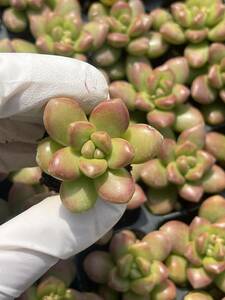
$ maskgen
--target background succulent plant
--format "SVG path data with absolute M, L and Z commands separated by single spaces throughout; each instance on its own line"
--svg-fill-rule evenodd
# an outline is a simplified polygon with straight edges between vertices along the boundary
M 91 253 L 85 258 L 84 265 L 85 270 L 90 278 L 95 282 L 109 286 L 113 290 L 122 293 L 122 299 L 164 299 L 159 296 L 165 294 L 168 300 L 176 299 L 176 291 L 175 287 L 171 282 L 167 280 L 167 270 L 162 262 L 168 255 L 171 249 L 171 245 L 165 234 L 161 232 L 153 232 L 145 236 L 142 240 L 138 240 L 133 232 L 126 230 L 122 230 L 114 235 L 110 243 L 109 252 L 99 251 L 95 251 Z
M 115 81 L 110 84 L 110 93 L 111 97 L 120 97 L 124 102 L 130 111 L 136 112 L 137 110 L 145 112 L 148 123 L 160 129 L 169 127 L 178 131 L 182 131 L 199 123 L 203 123 L 203 118 L 200 112 L 188 105 L 184 104 L 188 99 L 190 93 L 188 88 L 183 84 L 188 80 L 189 74 L 189 68 L 186 60 L 182 57 L 172 59 L 168 61 L 163 65 L 153 70 L 148 60 L 143 58 L 129 57 L 127 63 L 127 75 L 129 82 L 125 81 Z
M 119 99 L 104 101 L 96 106 L 91 112 L 88 120 L 85 113 L 78 103 L 74 99 L 66 98 L 54 98 L 49 101 L 45 108 L 44 115 L 44 125 L 50 137 L 43 140 L 39 145 L 37 152 L 37 161 L 39 165 L 45 172 L 58 179 L 63 181 L 60 190 L 60 196 L 65 206 L 73 212 L 79 212 L 84 211 L 93 206 L 98 196 L 109 202 L 120 203 L 128 202 L 133 196 L 135 189 L 134 180 L 125 168 L 131 163 L 142 163 L 146 161 L 157 154 L 162 141 L 162 137 L 159 132 L 147 125 L 141 124 L 129 125 L 129 114 L 127 109 L 123 102 Z M 145 144 L 143 148 L 143 140 Z
M 73 57 L 80 59 L 86 59 L 82 54 L 88 51 L 97 49 L 103 45 L 108 31 L 108 25 L 98 22 L 91 22 L 84 24 L 82 20 L 80 12 L 75 1 L 64 1 L 60 1 L 56 3 L 54 10 L 46 9 L 39 14 L 34 13 L 30 13 L 29 16 L 31 31 L 36 40 L 36 45 L 40 52 Z
M 214 196 L 207 199 L 200 208 L 198 216 L 194 218 L 189 226 L 180 221 L 171 221 L 163 225 L 160 230 L 167 234 L 167 238 L 172 242 L 172 254 L 168 257 L 166 262 L 169 272 L 169 276 L 177 285 L 184 285 L 189 281 L 193 288 L 198 289 L 204 288 L 208 286 L 213 282 L 223 293 L 225 290 L 225 238 L 224 234 L 225 198 L 218 196 Z
M 206 133 L 203 125 L 198 125 L 194 127 L 186 130 L 181 133 L 177 140 L 177 144 L 173 139 L 165 139 L 161 148 L 158 159 L 151 160 L 143 165 L 140 169 L 139 172 L 141 179 L 150 187 L 147 195 L 148 199 L 147 206 L 151 209 L 157 209 L 157 197 L 158 199 L 158 209 L 161 208 L 163 213 L 165 213 L 164 209 L 168 209 L 168 212 L 176 206 L 177 194 L 178 193 L 180 197 L 188 201 L 195 202 L 199 202 L 204 193 L 216 193 L 224 190 L 225 186 L 225 173 L 222 168 L 215 164 L 215 159 L 213 155 L 204 150 Z

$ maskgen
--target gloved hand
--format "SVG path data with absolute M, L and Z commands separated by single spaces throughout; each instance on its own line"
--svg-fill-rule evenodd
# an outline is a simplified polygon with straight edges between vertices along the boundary
M 107 84 L 102 74 L 93 67 L 85 63 L 68 58 L 48 55 L 4 53 L 0 55 L 0 172 L 6 172 L 35 165 L 36 142 L 43 136 L 44 130 L 42 122 L 43 107 L 48 99 L 55 96 L 67 96 L 72 97 L 79 101 L 87 113 L 98 103 L 106 99 L 108 95 Z M 65 259 L 83 250 L 100 238 L 118 221 L 125 209 L 125 205 L 115 205 L 107 203 L 99 199 L 94 208 L 80 215 L 71 214 L 61 203 L 59 196 L 52 196 L 38 204 L 4 224 L 0 226 L 0 300 L 12 299 L 18 296 L 60 259 Z

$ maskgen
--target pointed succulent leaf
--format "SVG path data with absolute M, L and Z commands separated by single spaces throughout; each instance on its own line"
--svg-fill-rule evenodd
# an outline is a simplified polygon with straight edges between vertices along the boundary
M 129 210 L 135 209 L 139 207 L 147 201 L 147 198 L 144 191 L 143 190 L 138 184 L 135 184 L 135 191 L 131 199 L 128 203 L 127 208 Z
M 86 121 L 78 121 L 70 124 L 68 128 L 69 140 L 70 145 L 74 148 L 75 151 L 80 151 L 82 147 L 89 139 L 91 135 L 95 130 L 95 129 L 94 125 Z
M 209 48 L 207 43 L 202 43 L 198 44 L 191 44 L 186 47 L 185 50 L 184 54 L 188 61 L 190 66 L 193 68 L 200 68 L 204 66 L 207 62 L 209 57 Z
M 65 147 L 55 152 L 52 158 L 49 163 L 48 171 L 51 176 L 64 181 L 69 180 L 74 180 L 78 178 L 79 178 L 80 174 L 79 165 L 79 157 L 73 152 L 72 148 L 68 147 Z
M 203 189 L 202 185 L 196 184 L 185 183 L 182 187 L 179 188 L 179 195 L 184 199 L 191 202 L 198 203 L 201 199 L 204 193 L 204 189 Z
M 178 131 L 176 132 L 181 132 L 185 130 L 193 127 L 199 124 L 204 124 L 204 120 L 203 117 L 201 113 L 198 109 L 194 107 L 189 104 L 182 104 L 177 107 L 176 107 L 175 111 L 176 119 L 174 123 L 174 130 Z
M 129 114 L 127 109 L 122 100 L 118 99 L 113 99 L 115 100 L 108 101 L 104 101 L 97 105 L 92 111 L 90 117 L 90 122 L 94 124 L 95 125 L 97 130 L 101 131 L 101 130 L 105 131 L 112 137 L 119 137 L 127 130 L 129 123 Z
M 204 288 L 211 284 L 213 280 L 212 278 L 202 267 L 198 268 L 191 267 L 187 269 L 187 276 L 190 283 L 194 289 Z
M 120 138 L 113 138 L 112 141 L 112 151 L 108 158 L 108 165 L 110 169 L 116 169 L 124 167 L 131 163 L 134 157 L 134 150 L 132 146 L 125 140 Z
M 177 185 L 183 185 L 185 183 L 185 179 L 178 168 L 176 162 L 170 162 L 167 167 L 167 175 L 168 181 Z
M 187 280 L 187 276 L 186 273 L 188 264 L 186 259 L 184 257 L 176 255 L 171 255 L 167 258 L 166 263 L 166 265 L 168 269 L 169 274 L 169 278 L 176 284 L 181 286 L 185 284 Z
M 121 169 L 117 170 L 113 170 L 109 171 L 95 179 L 95 186 L 99 196 L 105 200 L 106 201 L 114 203 L 127 203 L 132 197 L 134 193 L 135 187 L 133 179 L 129 173 L 124 169 Z
M 155 287 L 151 294 L 151 299 L 154 300 L 172 300 L 176 298 L 176 288 L 173 282 L 167 279 L 160 284 Z
M 45 127 L 49 135 L 56 141 L 64 145 L 68 145 L 69 139 L 68 129 L 71 123 L 78 121 L 87 121 L 86 116 L 79 104 L 74 100 L 70 98 L 52 98 L 47 104 L 45 108 L 43 118 Z
M 167 236 L 170 240 L 172 244 L 172 251 L 176 254 L 178 254 L 183 255 L 187 246 L 189 242 L 189 228 L 185 223 L 178 221 L 169 221 L 160 228 L 160 230 L 167 234 Z
M 94 206 L 98 196 L 94 185 L 92 180 L 86 177 L 80 177 L 80 178 L 74 181 L 63 182 L 61 185 L 60 190 L 60 196 L 62 201 L 66 208 L 75 213 L 80 213 L 90 209 L 90 208 Z
M 109 253 L 102 251 L 95 251 L 90 253 L 86 256 L 86 257 L 84 261 L 84 269 L 89 278 L 95 282 L 100 284 L 104 284 L 107 283 L 108 278 L 110 271 L 114 268 L 114 264 L 111 257 Z
M 156 127 L 157 128 L 163 128 L 170 127 L 174 124 L 176 116 L 175 115 L 172 111 L 166 111 L 157 109 L 153 109 L 155 110 L 149 112 L 147 115 L 147 119 L 149 124 Z
M 225 188 L 225 174 L 224 170 L 220 167 L 216 165 L 214 165 L 207 173 L 204 177 L 202 181 L 202 185 L 206 193 L 217 193 L 223 191 Z
M 144 164 L 144 165 L 141 171 L 141 178 L 144 182 L 146 184 L 151 187 L 158 188 L 166 187 L 168 184 L 167 173 L 166 169 L 158 159 L 153 159 Z
M 198 212 L 199 217 L 206 219 L 213 223 L 217 222 L 219 219 L 225 217 L 225 198 L 219 195 L 213 195 L 205 200 L 202 204 L 199 210 L 199 214 Z
M 130 245 L 134 244 L 136 242 L 136 238 L 135 234 L 132 231 L 128 230 L 121 230 L 115 234 L 111 240 L 110 245 L 110 253 L 113 255 L 114 259 L 118 259 L 120 257 L 126 254 Z
M 181 133 L 178 139 L 178 144 L 181 144 L 185 142 L 185 141 L 189 141 L 194 144 L 200 149 L 204 147 L 206 134 L 205 129 L 203 124 L 200 124 L 196 126 L 186 130 Z
M 166 234 L 162 231 L 153 231 L 145 236 L 143 239 L 143 241 L 147 242 L 149 245 L 149 251 L 151 255 L 152 259 L 152 260 L 156 260 L 163 261 L 167 258 L 170 253 L 172 249 L 172 245 Z
M 169 43 L 173 44 L 174 45 L 179 45 L 184 44 L 186 39 L 185 36 L 185 35 L 182 29 L 177 23 L 170 21 L 168 21 L 162 25 L 160 29 L 160 33 L 162 34 L 164 39 Z
M 91 135 L 91 139 L 95 146 L 106 154 L 110 154 L 112 150 L 112 143 L 111 138 L 107 132 L 105 131 L 96 131 Z
M 130 283 L 129 279 L 120 277 L 117 271 L 117 267 L 113 268 L 109 274 L 108 281 L 108 286 L 113 289 L 117 291 L 122 293 L 127 292 L 130 288 Z
M 222 134 L 217 132 L 208 132 L 206 136 L 206 150 L 212 154 L 218 161 L 221 161 L 221 163 L 225 163 L 225 135 Z
M 174 210 L 177 206 L 177 193 L 176 188 L 174 188 L 174 187 L 170 185 L 165 188 L 156 189 L 150 188 L 149 187 L 147 195 L 148 201 L 147 199 L 146 205 L 153 214 L 155 214 L 164 215 L 169 213 Z
M 145 277 L 138 279 L 132 281 L 130 287 L 131 291 L 139 295 L 146 295 L 150 293 L 153 289 L 155 285 L 155 284 L 151 275 L 147 276 L 149 277 Z
M 191 94 L 194 100 L 199 103 L 204 104 L 209 104 L 215 101 L 217 96 L 216 91 L 212 88 L 211 88 L 209 84 L 208 77 L 204 75 L 200 75 L 202 76 L 199 76 L 195 79 L 194 80 L 191 87 Z
M 152 72 L 152 69 L 149 61 L 147 58 L 143 57 L 128 56 L 127 60 L 127 64 L 126 71 L 127 77 L 130 83 L 134 85 L 135 88 L 139 91 L 143 91 L 147 90 L 147 79 Z
M 225 271 L 225 261 L 218 261 L 212 257 L 204 257 L 202 263 L 205 270 L 210 273 L 218 275 Z
M 156 156 L 162 143 L 163 139 L 160 133 L 152 127 L 145 124 L 133 124 L 135 125 L 130 125 L 128 129 L 123 136 L 123 138 L 127 140 L 133 147 L 135 152 L 135 155 L 133 160 L 132 163 L 137 164 L 142 163 Z
M 107 165 L 107 161 L 104 159 L 89 159 L 81 157 L 79 159 L 79 167 L 82 173 L 86 176 L 90 178 L 95 178 L 100 176 L 106 172 L 108 166 Z
M 135 90 L 131 84 L 125 81 L 115 81 L 111 83 L 109 89 L 111 98 L 119 98 L 123 100 L 129 110 L 134 110 L 135 106 L 136 91 Z
M 45 172 L 48 173 L 49 164 L 55 152 L 61 148 L 62 148 L 62 146 L 54 141 L 50 138 L 44 138 L 38 145 L 36 157 L 36 160 L 41 169 Z
M 175 160 L 175 150 L 176 142 L 174 140 L 167 138 L 166 137 L 163 141 L 162 145 L 159 152 L 159 155 L 158 155 L 161 161 L 167 165 L 170 162 L 174 160 Z

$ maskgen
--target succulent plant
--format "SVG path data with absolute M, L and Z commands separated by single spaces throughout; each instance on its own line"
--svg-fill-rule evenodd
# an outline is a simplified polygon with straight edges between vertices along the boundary
M 24 31 L 29 23 L 28 19 L 28 15 L 31 11 L 35 13 L 40 12 L 47 7 L 52 10 L 54 7 L 61 0 L 9 0 L 7 1 L 1 1 L 0 4 L 2 6 L 10 6 L 4 10 L 3 15 L 3 22 L 9 31 L 11 31 L 15 33 L 19 33 Z M 76 4 L 77 9 L 79 9 L 79 5 L 77 1 L 78 0 L 73 0 L 74 4 Z
M 182 285 L 186 284 L 188 280 L 194 289 L 199 289 L 204 288 L 213 283 L 223 292 L 225 292 L 225 217 L 225 198 L 218 196 L 213 196 L 204 201 L 197 217 L 195 217 L 189 226 L 181 221 L 169 221 L 160 228 L 160 231 L 164 232 L 172 244 L 172 254 L 167 258 L 166 263 L 169 273 L 169 278 L 177 284 Z
M 153 70 L 150 65 L 148 60 L 143 58 L 129 57 L 127 64 L 127 75 L 129 82 L 123 81 L 115 81 L 110 84 L 110 93 L 111 97 L 118 97 L 122 99 L 131 112 L 142 111 L 146 113 L 146 117 L 149 124 L 154 126 L 159 129 L 171 127 L 170 128 L 180 132 L 186 129 L 203 122 L 203 118 L 200 112 L 188 104 L 184 104 L 187 100 L 190 94 L 189 89 L 183 84 L 187 81 L 189 74 L 189 68 L 186 60 L 182 57 L 174 58 L 168 61 L 163 65 Z
M 191 93 L 194 100 L 199 103 L 204 104 L 210 104 L 214 102 L 218 99 L 218 96 L 224 103 L 225 101 L 225 80 L 224 76 L 225 72 L 225 58 L 224 58 L 219 62 L 221 63 L 211 65 L 209 69 L 208 74 L 199 76 L 193 81 L 191 89 Z
M 10 189 L 8 196 L 8 203 L 10 211 L 11 216 L 17 215 L 21 213 L 32 206 L 40 202 L 44 199 L 53 194 L 48 189 L 48 188 L 40 183 L 42 173 L 39 167 L 33 167 L 29 168 L 24 168 L 18 171 L 14 172 L 9 175 L 9 179 L 14 183 Z
M 84 268 L 90 279 L 99 284 L 103 284 L 118 292 L 122 293 L 122 299 L 164 299 L 171 300 L 176 298 L 176 290 L 173 284 L 167 281 L 167 270 L 162 262 L 169 254 L 171 249 L 171 244 L 164 233 L 158 231 L 152 232 L 145 236 L 142 240 L 138 240 L 133 232 L 128 230 L 122 230 L 114 235 L 110 243 L 109 252 L 101 251 L 94 251 L 87 255 L 84 262 Z M 168 297 L 160 298 L 158 294 L 163 293 Z
M 0 52 L 7 52 L 26 53 L 36 53 L 38 52 L 36 46 L 32 43 L 22 39 L 13 39 L 11 40 L 7 38 L 0 40 Z
M 45 127 L 49 137 L 41 141 L 38 147 L 37 154 L 37 162 L 43 171 L 62 181 L 60 190 L 60 194 L 63 204 L 70 210 L 74 212 L 81 212 L 90 209 L 95 203 L 98 196 L 107 201 L 115 203 L 126 203 L 131 199 L 134 193 L 135 187 L 134 181 L 130 174 L 125 168 L 132 163 L 142 163 L 156 155 L 162 142 L 162 135 L 156 130 L 148 125 L 142 124 L 129 125 L 129 114 L 127 109 L 122 100 L 116 99 L 102 102 L 95 107 L 91 112 L 88 120 L 86 114 L 76 100 L 69 98 L 52 98 L 46 105 L 43 118 Z
M 175 207 L 177 199 L 177 193 L 182 198 L 188 201 L 195 202 L 199 202 L 201 199 L 204 193 L 215 193 L 223 191 L 225 188 L 225 174 L 224 170 L 215 164 L 215 157 L 204 149 L 205 143 L 206 133 L 203 125 L 198 125 L 182 132 L 179 136 L 176 143 L 173 139 L 164 139 L 158 158 L 151 160 L 143 165 L 139 171 L 140 177 L 149 188 L 147 205 L 153 212 L 162 213 L 167 213 Z
M 144 191 L 143 190 L 140 185 L 136 184 L 135 185 L 135 190 L 133 195 L 130 201 L 128 202 L 127 207 L 128 210 L 132 210 L 137 208 L 139 207 L 147 201 L 147 198 Z
M 80 12 L 77 8 L 76 2 L 66 0 L 58 2 L 53 10 L 46 9 L 42 12 L 40 14 L 30 13 L 29 16 L 31 31 L 36 40 L 36 45 L 40 52 L 45 53 L 68 56 L 85 60 L 83 53 L 86 53 L 87 51 L 96 50 L 102 46 L 108 32 L 108 25 L 104 23 L 94 21 L 84 24 L 81 18 Z
M 208 132 L 206 136 L 206 150 L 212 154 L 224 167 L 225 165 L 225 135 L 221 133 L 217 132 Z
M 89 19 L 94 20 L 99 20 L 101 17 L 101 22 L 109 24 L 109 33 L 107 37 L 107 43 L 114 48 L 122 48 L 127 47 L 132 39 L 138 37 L 142 35 L 148 31 L 151 25 L 151 17 L 145 13 L 145 9 L 142 1 L 138 0 L 130 0 L 128 1 L 120 0 L 115 2 L 108 11 L 100 4 L 94 3 L 90 8 L 89 14 Z

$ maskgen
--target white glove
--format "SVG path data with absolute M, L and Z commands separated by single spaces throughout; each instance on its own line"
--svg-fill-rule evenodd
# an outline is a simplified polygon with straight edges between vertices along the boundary
M 7 172 L 21 168 L 35 165 L 35 154 L 37 140 L 43 136 L 44 130 L 42 122 L 43 106 L 50 97 L 61 96 L 67 96 L 72 97 L 79 101 L 84 110 L 88 112 L 98 103 L 106 99 L 108 95 L 107 84 L 102 74 L 92 66 L 74 59 L 49 55 L 4 53 L 0 55 L 0 172 Z M 109 204 L 99 199 L 94 208 L 87 212 L 79 215 L 72 214 L 62 206 L 59 196 L 52 196 L 38 204 L 4 224 L 0 228 L 0 300 L 12 299 L 18 296 L 60 259 L 65 259 L 81 251 L 91 245 L 108 231 L 119 219 L 125 210 L 125 206 Z

